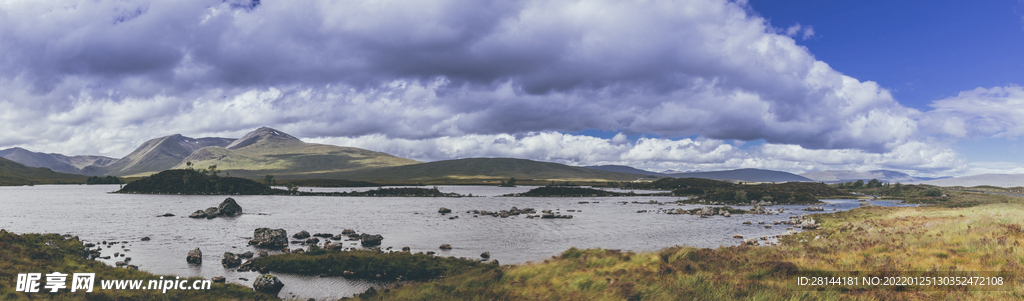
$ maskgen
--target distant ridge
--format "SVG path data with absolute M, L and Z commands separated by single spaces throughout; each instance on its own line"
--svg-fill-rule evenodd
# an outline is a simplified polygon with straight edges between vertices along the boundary
M 33 167 L 48 168 L 57 172 L 75 174 L 83 174 L 82 169 L 89 166 L 95 166 L 99 167 L 106 166 L 116 161 L 116 159 L 100 156 L 66 156 L 61 154 L 32 152 L 19 147 L 0 150 L 0 156 L 7 159 L 29 167 Z
M 226 146 L 236 139 L 225 138 L 190 138 L 178 134 L 148 140 L 128 155 L 106 166 L 91 166 L 83 169 L 83 173 L 87 175 L 101 175 L 132 176 L 147 175 L 168 169 L 177 165 L 185 158 L 195 151 L 204 147 L 215 146 Z
M 787 172 L 768 170 L 747 168 L 743 169 L 703 172 L 679 173 L 667 174 L 667 176 L 682 178 L 699 178 L 723 180 L 730 180 L 750 182 L 814 182 L 814 180 L 801 176 Z
M 859 180 L 868 181 L 872 179 L 876 179 L 882 182 L 893 183 L 905 183 L 918 182 L 932 180 L 942 178 L 919 177 L 915 177 L 905 173 L 891 170 L 876 170 L 865 172 L 861 172 L 850 170 L 828 170 L 824 171 L 818 171 L 801 174 L 803 176 L 813 180 L 828 183 L 832 183 L 851 182 Z
M 991 186 L 1007 188 L 1024 186 L 1024 174 L 983 174 L 979 175 L 941 179 L 920 182 L 923 184 L 948 187 L 957 186 L 967 187 L 982 186 Z
M 304 142 L 284 132 L 268 127 L 261 127 L 239 138 L 222 145 L 204 147 L 196 150 L 178 160 L 168 168 L 180 169 L 185 168 L 187 162 L 191 162 L 195 168 L 206 168 L 215 164 L 218 169 L 237 177 L 262 178 L 267 175 L 272 175 L 280 179 L 339 179 L 329 175 L 332 173 L 358 171 L 387 167 L 416 164 L 420 162 L 383 153 L 358 148 L 309 143 Z
M 19 163 L 0 157 L 0 184 L 5 186 L 14 185 L 48 184 L 63 183 L 86 183 L 87 176 L 55 172 L 47 168 L 29 167 Z
M 585 168 L 612 172 L 627 173 L 645 175 L 661 176 L 665 176 L 664 174 L 635 168 L 629 166 L 617 165 L 598 165 L 594 166 L 582 166 Z
M 523 159 L 503 158 L 469 158 L 462 159 L 438 161 L 411 165 L 388 167 L 357 172 L 339 173 L 324 175 L 333 178 L 377 182 L 426 182 L 442 180 L 451 181 L 463 181 L 479 183 L 484 180 L 489 180 L 495 182 L 513 177 L 519 180 L 530 179 L 544 181 L 630 181 L 642 178 L 652 181 L 656 177 L 641 175 L 606 171 L 547 162 L 542 162 Z

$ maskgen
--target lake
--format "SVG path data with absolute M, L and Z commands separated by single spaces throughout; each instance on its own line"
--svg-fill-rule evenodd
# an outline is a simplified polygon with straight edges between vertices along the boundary
M 381 248 L 409 246 L 413 252 L 436 251 L 438 256 L 477 258 L 486 250 L 503 265 L 543 260 L 573 247 L 652 251 L 676 245 L 710 248 L 740 244 L 741 240 L 732 238 L 736 233 L 748 238 L 783 233 L 783 224 L 768 230 L 756 223 L 787 220 L 793 214 L 816 213 L 803 211 L 806 205 L 770 206 L 774 210 L 785 207 L 786 213 L 779 215 L 739 215 L 704 218 L 690 215 L 671 215 L 655 213 L 659 209 L 693 209 L 701 206 L 668 204 L 663 205 L 635 204 L 631 202 L 672 202 L 680 198 L 654 196 L 558 198 L 498 197 L 503 194 L 524 192 L 536 187 L 440 186 L 441 191 L 477 196 L 461 198 L 280 196 L 232 196 L 246 213 L 235 218 L 191 219 L 186 217 L 196 210 L 217 206 L 226 196 L 137 195 L 108 193 L 118 189 L 118 185 L 39 185 L 0 188 L 0 228 L 17 233 L 48 233 L 73 234 L 88 242 L 127 241 L 122 251 L 121 243 L 103 251 L 103 256 L 124 252 L 142 270 L 165 275 L 213 277 L 224 276 L 231 282 L 250 286 L 259 273 L 226 269 L 219 264 L 224 252 L 259 251 L 246 245 L 255 228 L 285 228 L 289 236 L 300 231 L 340 234 L 344 229 L 353 229 L 359 233 L 380 234 L 384 237 Z M 372 286 L 379 287 L 387 284 L 332 277 L 275 274 L 286 284 L 279 296 L 286 298 L 336 299 L 359 293 Z M 486 216 L 474 217 L 468 210 L 501 211 L 514 206 L 521 208 L 549 209 L 573 215 L 572 219 L 528 219 L 524 215 L 505 218 Z M 848 210 L 860 206 L 858 200 L 825 200 L 827 212 Z M 185 259 L 187 252 L 197 247 L 203 251 L 203 265 L 189 265 Z M 303 191 L 339 191 L 366 190 L 374 188 L 302 188 Z M 440 207 L 450 208 L 454 212 L 444 216 L 437 212 Z M 451 244 L 452 250 L 439 250 L 440 244 Z M 111 265 L 120 259 L 103 260 Z M 157 217 L 169 212 L 175 217 Z M 742 221 L 752 221 L 754 225 L 743 225 Z M 750 206 L 733 206 L 746 210 Z

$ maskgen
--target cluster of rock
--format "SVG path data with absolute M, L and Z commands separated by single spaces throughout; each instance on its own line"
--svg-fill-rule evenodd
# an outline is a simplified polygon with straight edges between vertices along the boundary
M 124 247 L 128 242 L 126 241 L 102 241 L 99 245 L 92 243 L 84 243 L 80 255 L 86 259 L 91 260 L 99 258 L 108 260 L 112 258 L 124 257 L 123 261 L 116 261 L 115 266 L 138 270 L 137 266 L 129 264 L 131 257 L 125 257 L 128 255 L 122 252 L 127 252 L 131 250 Z M 111 255 L 106 256 L 102 256 L 102 252 L 104 247 L 111 251 L 116 244 L 121 244 L 121 252 L 115 252 Z M 54 241 L 50 240 L 45 243 L 45 245 L 57 250 L 59 247 Z M 77 236 L 64 235 L 63 239 L 71 239 L 78 240 Z
M 520 209 L 514 206 L 507 210 L 502 210 L 498 211 L 476 210 L 466 211 L 466 213 L 470 213 L 474 214 L 474 217 L 481 215 L 496 217 L 506 218 L 510 216 L 517 216 L 523 214 L 531 215 L 537 213 L 534 208 L 526 208 Z
M 242 209 L 233 198 L 228 197 L 216 207 L 210 207 L 204 210 L 198 210 L 189 215 L 190 218 L 203 218 L 210 219 L 218 217 L 234 217 L 242 214 Z
M 658 210 L 661 212 L 672 215 L 698 215 L 703 218 L 715 215 L 720 215 L 724 217 L 731 217 L 730 211 L 731 207 L 725 206 L 727 207 L 718 208 L 710 207 L 704 207 L 697 209 L 691 210 L 687 210 L 679 208 L 674 209 L 662 210 Z
M 547 219 L 569 219 L 573 218 L 573 215 L 562 215 L 558 213 L 560 212 L 553 212 L 550 210 L 543 210 L 541 216 L 540 214 L 540 218 Z M 536 217 L 536 215 L 528 215 L 527 218 L 532 218 Z
M 804 209 L 806 211 L 823 211 L 825 210 L 823 206 L 810 206 Z

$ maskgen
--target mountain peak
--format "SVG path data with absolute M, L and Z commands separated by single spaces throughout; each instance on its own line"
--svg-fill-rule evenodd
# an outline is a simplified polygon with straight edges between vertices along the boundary
M 236 140 L 225 148 L 233 150 L 238 149 L 259 143 L 261 144 L 274 142 L 287 144 L 302 143 L 302 141 L 288 134 L 272 128 L 266 127 L 261 127 Z

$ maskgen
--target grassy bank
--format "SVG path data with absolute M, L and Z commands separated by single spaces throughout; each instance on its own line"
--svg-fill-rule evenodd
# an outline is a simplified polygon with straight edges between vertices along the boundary
M 233 284 L 213 284 L 209 290 L 168 290 L 165 294 L 158 290 L 101 290 L 100 280 L 157 280 L 161 276 L 141 271 L 109 266 L 97 261 L 84 259 L 80 254 L 83 246 L 80 241 L 73 239 L 66 239 L 56 234 L 15 234 L 0 230 L 0 286 L 0 300 L 183 300 L 277 300 L 276 297 L 254 292 L 251 288 Z M 39 293 L 16 292 L 15 287 L 18 273 L 39 273 L 46 274 L 57 272 L 68 274 L 79 273 L 96 273 L 96 278 L 94 292 L 79 292 L 71 293 L 69 288 L 59 290 L 56 294 L 42 288 L 46 283 L 46 276 L 42 279 Z M 189 284 L 201 278 L 189 278 Z M 70 275 L 66 284 L 71 285 Z
M 683 299 L 708 300 L 750 299 L 765 300 L 909 300 L 928 299 L 951 300 L 1018 300 L 1024 298 L 1020 279 L 1006 279 L 1015 285 L 1006 291 L 959 290 L 897 291 L 890 289 L 870 289 L 859 291 L 807 290 L 797 286 L 796 277 L 801 271 L 888 271 L 893 276 L 902 271 L 994 271 L 1019 276 L 1024 270 L 1024 233 L 1021 222 L 1024 218 L 1024 199 L 969 193 L 953 193 L 945 205 L 923 207 L 864 207 L 845 212 L 816 215 L 821 228 L 781 239 L 780 246 L 766 247 L 735 246 L 712 249 L 674 247 L 648 253 L 621 252 L 613 250 L 568 250 L 559 256 L 536 263 L 504 267 L 491 271 L 472 271 L 425 283 L 413 283 L 361 298 L 371 300 L 420 299 L 433 300 L 678 300 Z
M 484 263 L 474 260 L 455 258 L 439 257 L 423 254 L 413 254 L 406 252 L 395 252 L 389 253 L 365 250 L 341 251 L 314 249 L 313 251 L 300 254 L 280 254 L 257 258 L 253 264 L 258 267 L 266 267 L 275 272 L 280 272 L 309 275 L 344 276 L 350 278 L 385 280 L 413 280 L 422 281 L 469 271 L 482 270 L 490 270 L 498 268 L 498 264 Z

